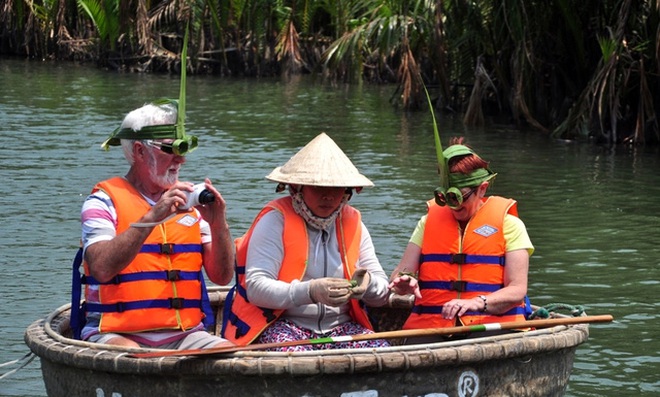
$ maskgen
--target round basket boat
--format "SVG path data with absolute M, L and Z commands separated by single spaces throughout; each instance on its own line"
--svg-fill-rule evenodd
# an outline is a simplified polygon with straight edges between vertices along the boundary
M 46 391 L 50 397 L 65 397 L 216 396 L 341 396 L 345 397 L 408 396 L 562 396 L 568 384 L 576 348 L 588 339 L 588 324 L 581 324 L 453 341 L 411 345 L 395 345 L 391 347 L 374 349 L 341 349 L 293 353 L 246 351 L 219 356 L 136 358 L 130 356 L 137 352 L 154 352 L 154 349 L 131 349 L 72 340 L 69 324 L 69 304 L 52 312 L 47 318 L 36 321 L 29 326 L 25 335 L 26 344 L 40 359 Z M 393 304 L 400 307 L 372 308 L 371 313 L 381 332 L 397 328 L 409 310 L 408 302 Z M 220 308 L 227 291 L 224 287 L 208 291 L 213 303 Z

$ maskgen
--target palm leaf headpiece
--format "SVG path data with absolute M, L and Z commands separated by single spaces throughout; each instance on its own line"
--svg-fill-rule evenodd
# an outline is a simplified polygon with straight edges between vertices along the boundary
M 187 56 L 188 36 L 188 26 L 187 24 L 184 36 L 184 41 L 181 56 L 181 73 L 179 99 L 160 99 L 152 102 L 153 105 L 158 106 L 169 104 L 173 105 L 177 110 L 177 119 L 176 124 L 144 126 L 140 130 L 135 131 L 131 128 L 118 128 L 114 130 L 110 136 L 101 146 L 104 150 L 109 150 L 109 146 L 119 146 L 121 143 L 121 139 L 142 140 L 153 139 L 174 139 L 172 145 L 174 153 L 178 155 L 184 155 L 196 149 L 198 145 L 198 140 L 196 136 L 190 136 L 185 133 L 186 89 Z

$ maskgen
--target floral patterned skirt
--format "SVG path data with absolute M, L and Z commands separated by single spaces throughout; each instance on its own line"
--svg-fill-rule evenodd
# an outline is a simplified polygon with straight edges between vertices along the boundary
M 291 321 L 284 319 L 280 319 L 275 322 L 262 333 L 257 343 L 279 343 L 291 341 L 312 339 L 323 337 L 336 337 L 350 335 L 370 334 L 372 331 L 355 322 L 347 322 L 336 327 L 326 334 L 317 334 L 307 329 L 299 327 Z M 385 339 L 375 339 L 374 340 L 350 341 L 331 343 L 291 346 L 267 349 L 270 351 L 304 351 L 334 349 L 351 348 L 367 348 L 386 347 L 390 345 Z

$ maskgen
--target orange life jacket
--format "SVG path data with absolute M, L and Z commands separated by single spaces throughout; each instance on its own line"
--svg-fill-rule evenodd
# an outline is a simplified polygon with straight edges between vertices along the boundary
M 111 281 L 101 283 L 90 276 L 88 264 L 84 263 L 84 280 L 87 300 L 85 311 L 101 313 L 100 332 L 115 332 L 130 333 L 164 329 L 176 329 L 185 330 L 198 326 L 204 315 L 202 310 L 203 300 L 202 249 L 199 221 L 192 210 L 178 215 L 155 227 L 132 262 Z M 102 190 L 110 196 L 117 212 L 117 234 L 122 233 L 152 208 L 141 194 L 125 179 L 116 177 L 96 185 L 93 191 Z M 98 285 L 98 303 L 90 301 L 90 285 Z
M 439 207 L 432 199 L 428 203 L 428 212 L 423 239 L 419 270 L 419 284 L 422 298 L 416 300 L 412 312 L 404 325 L 404 329 L 447 327 L 455 326 L 455 320 L 444 319 L 441 315 L 443 304 L 452 299 L 470 299 L 483 294 L 488 294 L 503 288 L 506 247 L 503 230 L 504 217 L 507 213 L 517 216 L 517 205 L 515 200 L 494 196 L 484 199 L 484 204 L 469 222 L 461 239 L 459 225 L 448 207 Z M 467 325 L 512 321 L 523 321 L 525 317 L 525 301 L 500 316 L 476 311 L 468 311 L 459 319 L 462 324 Z
M 272 201 L 265 206 L 257 216 L 251 227 L 243 236 L 236 239 L 236 261 L 235 272 L 237 281 L 227 296 L 224 309 L 222 333 L 223 337 L 239 345 L 246 345 L 253 342 L 262 332 L 282 314 L 284 310 L 259 307 L 249 302 L 246 291 L 245 274 L 246 255 L 254 227 L 265 214 L 273 210 L 281 212 L 284 217 L 284 227 L 282 239 L 284 243 L 284 257 L 277 280 L 290 282 L 296 279 L 301 280 L 306 271 L 308 250 L 308 239 L 305 221 L 293 209 L 291 196 L 287 196 Z M 361 216 L 357 210 L 345 204 L 336 222 L 337 237 L 340 247 L 345 277 L 350 278 L 354 272 L 359 255 L 361 236 Z M 356 299 L 350 299 L 350 313 L 353 320 L 368 328 L 373 329 L 366 314 Z

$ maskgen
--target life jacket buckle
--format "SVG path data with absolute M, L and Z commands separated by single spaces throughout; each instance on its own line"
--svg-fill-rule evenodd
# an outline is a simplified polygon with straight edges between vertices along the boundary
M 167 281 L 178 281 L 180 278 L 180 270 L 167 270 L 166 273 Z
M 460 254 L 452 254 L 450 259 L 450 263 L 453 264 L 459 264 L 461 265 L 466 263 L 466 260 L 467 254 L 462 253 Z
M 170 308 L 175 309 L 183 309 L 184 305 L 184 298 L 169 298 L 170 306 Z
M 160 248 L 160 253 L 163 254 L 170 255 L 174 253 L 174 244 L 172 243 L 162 243 L 164 244 L 159 244 Z
M 452 281 L 451 280 L 449 289 L 454 291 L 461 292 L 465 292 L 467 289 L 467 281 Z

